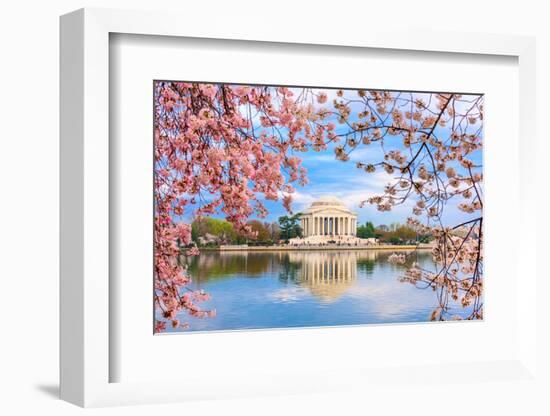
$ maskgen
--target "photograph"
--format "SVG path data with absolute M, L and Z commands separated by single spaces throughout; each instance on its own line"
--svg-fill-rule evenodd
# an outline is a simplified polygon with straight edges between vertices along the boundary
M 199 81 L 153 80 L 154 149 L 153 182 L 154 222 L 153 273 L 154 333 L 222 331 L 483 320 L 483 140 L 484 94 L 473 92 L 415 91 L 343 87 L 239 84 Z
M 550 250 L 549 195 L 545 186 L 550 145 L 546 116 L 550 111 L 550 26 L 544 2 L 462 1 L 458 4 L 433 0 L 378 2 L 281 0 L 271 4 L 243 0 L 202 2 L 133 0 L 42 1 L 25 0 L 2 3 L 3 155 L 0 165 L 4 179 L 2 213 L 5 336 L 2 340 L 0 415 L 82 415 L 88 408 L 96 416 L 168 414 L 202 416 L 360 415 L 455 416 L 474 411 L 474 415 L 550 415 L 550 310 L 545 303 L 550 284 L 545 257 Z M 450 401 L 464 391 L 465 401 Z

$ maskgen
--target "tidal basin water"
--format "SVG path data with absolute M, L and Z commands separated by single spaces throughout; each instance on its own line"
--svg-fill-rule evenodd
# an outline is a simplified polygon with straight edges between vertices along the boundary
M 199 331 L 307 327 L 391 323 L 426 322 L 437 303 L 436 294 L 430 289 L 420 289 L 398 280 L 408 265 L 395 265 L 388 262 L 389 252 L 370 250 L 329 250 L 322 251 L 224 252 L 201 251 L 201 255 L 187 259 L 189 270 L 193 280 L 192 289 L 202 289 L 212 296 L 211 300 L 200 304 L 203 309 L 216 308 L 217 316 L 212 318 L 193 318 L 184 313 L 180 314 L 180 321 L 189 323 L 190 327 L 184 331 Z M 434 265 L 429 251 L 417 251 L 410 256 L 409 264 L 416 260 L 423 268 L 433 270 Z M 465 316 L 465 311 L 458 305 L 451 304 L 453 314 Z

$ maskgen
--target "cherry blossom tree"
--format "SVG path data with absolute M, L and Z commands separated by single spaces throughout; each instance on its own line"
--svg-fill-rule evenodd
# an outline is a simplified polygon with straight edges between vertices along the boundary
M 165 330 L 167 323 L 175 327 L 187 327 L 179 318 L 184 311 L 195 317 L 214 316 L 215 310 L 201 310 L 199 303 L 209 298 L 207 294 L 189 289 L 191 280 L 184 265 L 179 260 L 182 253 L 188 256 L 199 253 L 191 240 L 191 227 L 181 219 L 187 214 L 197 217 L 221 212 L 239 233 L 253 233 L 246 221 L 250 216 L 265 217 L 267 212 L 262 200 L 280 201 L 289 212 L 295 184 L 307 184 L 306 170 L 301 166 L 300 152 L 326 150 L 331 144 L 338 160 L 346 161 L 360 146 L 380 146 L 383 157 L 375 163 L 356 162 L 356 167 L 369 174 L 381 169 L 395 177 L 379 195 L 365 199 L 382 211 L 414 202 L 408 224 L 423 234 L 431 233 L 437 241 L 432 253 L 439 270 L 424 270 L 416 263 L 404 272 L 402 280 L 437 292 L 438 306 L 429 318 L 436 320 L 448 319 L 450 298 L 471 309 L 468 319 L 478 319 L 483 317 L 482 286 L 482 235 L 483 179 L 479 154 L 482 148 L 483 97 L 452 94 L 419 94 L 369 90 L 337 91 L 333 100 L 328 100 L 331 90 L 158 81 L 154 85 L 155 139 L 155 271 L 156 333 Z M 445 224 L 445 210 L 457 200 L 456 207 L 474 218 L 459 224 Z M 404 264 L 407 256 L 395 254 L 390 260 Z
M 295 154 L 311 147 L 321 151 L 334 134 L 335 124 L 321 122 L 322 117 L 304 94 L 296 95 L 288 88 L 277 88 L 160 81 L 155 83 L 154 90 L 155 137 L 154 146 L 155 179 L 154 260 L 154 296 L 156 312 L 155 332 L 164 331 L 168 323 L 175 328 L 188 326 L 177 317 L 184 311 L 195 317 L 213 316 L 216 311 L 200 309 L 199 302 L 209 299 L 207 294 L 189 289 L 190 277 L 179 259 L 183 247 L 186 255 L 195 255 L 198 251 L 191 243 L 191 226 L 180 219 L 192 209 L 196 217 L 221 211 L 240 233 L 252 233 L 245 221 L 251 216 L 266 217 L 267 211 L 259 195 L 266 200 L 282 200 L 283 205 L 290 211 L 291 195 L 294 190 L 293 183 L 306 184 L 306 170 L 301 167 L 301 159 Z
M 339 90 L 334 103 L 334 113 L 346 130 L 338 135 L 343 141 L 335 150 L 337 159 L 347 161 L 355 150 L 363 145 L 380 147 L 384 158 L 375 163 L 357 162 L 356 167 L 370 174 L 380 169 L 395 177 L 379 195 L 372 196 L 364 201 L 376 206 L 379 211 L 389 211 L 397 206 L 414 202 L 408 224 L 417 230 L 419 234 L 432 234 L 436 240 L 433 255 L 437 270 L 424 270 L 416 263 L 405 272 L 401 280 L 422 288 L 429 288 L 437 292 L 438 305 L 430 316 L 430 320 L 463 319 L 460 315 L 450 315 L 449 300 L 458 301 L 471 311 L 465 319 L 483 319 L 483 214 L 483 177 L 481 159 L 483 140 L 483 96 L 435 93 L 427 94 L 358 90 L 354 97 Z M 453 206 L 470 218 L 457 224 L 448 224 L 445 213 Z M 390 261 L 405 264 L 407 254 L 393 254 Z

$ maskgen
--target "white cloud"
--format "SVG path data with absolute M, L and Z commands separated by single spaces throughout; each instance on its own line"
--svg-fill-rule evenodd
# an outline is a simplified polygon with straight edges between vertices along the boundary
M 296 213 L 297 212 L 306 208 L 318 198 L 309 193 L 299 192 L 301 191 L 295 191 L 292 195 L 293 201 L 293 205 L 295 209 Z
M 273 292 L 270 292 L 267 296 L 269 300 L 274 301 L 278 303 L 290 303 L 299 301 L 308 295 L 303 288 L 295 286 L 291 286 L 293 287 L 288 287 L 282 288 Z
M 366 203 L 362 208 L 360 206 L 362 202 L 373 196 L 382 194 L 386 185 L 395 180 L 395 175 L 381 171 L 370 174 L 364 173 L 360 171 L 351 171 L 349 175 L 342 176 L 329 183 L 318 182 L 309 184 L 297 191 L 293 195 L 293 212 L 300 212 L 307 208 L 315 201 L 324 196 L 334 196 L 338 198 L 350 209 L 358 214 L 358 219 L 359 223 L 363 223 L 367 221 L 373 221 L 375 224 L 397 222 L 403 222 L 411 215 L 411 211 L 415 201 L 411 200 L 407 200 L 404 204 L 395 206 L 390 212 L 381 212 L 377 210 L 376 206 Z

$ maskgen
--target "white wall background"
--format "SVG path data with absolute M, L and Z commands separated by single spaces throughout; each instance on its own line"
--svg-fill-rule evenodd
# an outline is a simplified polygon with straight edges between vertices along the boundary
M 194 2 L 159 0 L 96 0 L 80 1 L 58 0 L 4 1 L 0 10 L 0 113 L 1 127 L 0 173 L 2 202 L 0 206 L 0 279 L 2 283 L 0 357 L 0 413 L 7 415 L 30 414 L 78 414 L 81 409 L 57 400 L 58 366 L 58 63 L 58 16 L 83 6 L 146 9 L 163 9 L 189 12 L 189 19 L 203 19 L 206 26 L 213 14 L 227 16 L 244 32 L 249 19 L 280 19 L 282 31 L 288 25 L 323 25 L 328 31 L 337 30 L 340 25 L 361 24 L 368 32 L 371 19 L 384 19 L 388 24 L 442 30 L 536 35 L 538 44 L 539 134 L 546 134 L 546 119 L 549 113 L 550 43 L 549 14 L 544 8 L 546 2 L 533 0 L 497 1 L 461 0 L 457 2 L 396 0 L 388 1 L 282 1 L 221 1 Z M 484 414 L 548 414 L 549 404 L 542 398 L 543 391 L 503 384 L 490 384 L 482 391 L 472 391 L 463 385 L 457 385 L 455 390 L 442 394 L 436 382 L 432 391 L 412 391 L 404 397 L 395 397 L 389 385 L 386 394 L 373 397 L 367 391 L 360 397 L 343 393 L 322 396 L 290 397 L 91 410 L 97 414 L 149 414 L 159 412 L 193 413 L 197 415 L 238 414 L 356 414 Z M 544 157 L 550 149 L 546 141 L 537 162 L 539 175 L 544 175 L 548 165 Z M 541 332 L 546 352 L 550 350 L 547 334 Z M 540 228 L 548 236 L 548 221 L 541 221 Z M 547 308 L 540 308 L 539 320 L 548 317 Z M 548 206 L 542 202 L 538 208 L 540 218 Z M 541 363 L 548 371 L 548 360 L 542 352 Z M 542 295 L 548 284 L 539 288 Z

